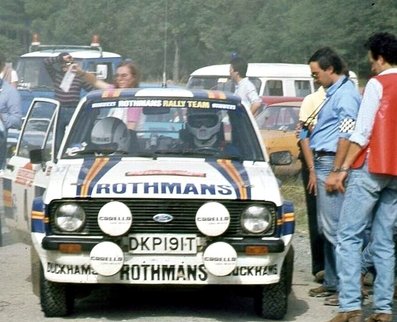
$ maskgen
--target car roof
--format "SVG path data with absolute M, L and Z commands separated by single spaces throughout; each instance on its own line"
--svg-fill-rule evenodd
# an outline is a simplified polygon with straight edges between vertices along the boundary
M 270 105 L 272 104 L 286 102 L 291 101 L 296 102 L 303 101 L 303 98 L 301 97 L 287 96 L 262 96 L 262 103 L 264 103 L 266 105 Z
M 122 57 L 118 54 L 114 53 L 105 51 L 101 52 L 94 50 L 69 50 L 70 55 L 74 58 L 80 59 L 93 58 L 105 58 Z M 21 58 L 38 58 L 55 57 L 59 55 L 62 51 L 44 50 L 45 51 L 38 51 L 27 53 L 21 56 Z M 64 50 L 63 50 L 64 53 L 66 51 Z
M 134 88 L 120 89 L 96 90 L 89 92 L 86 96 L 87 100 L 101 100 L 111 98 L 115 99 L 127 97 L 146 98 L 150 99 L 152 98 L 175 99 L 188 99 L 207 100 L 218 101 L 238 106 L 241 105 L 241 98 L 235 94 L 227 92 L 198 89 L 188 89 L 180 87 L 166 88 Z
M 306 64 L 299 64 L 277 63 L 248 63 L 247 76 L 250 77 L 275 77 L 273 76 L 282 77 L 310 77 L 310 67 Z M 198 69 L 191 73 L 192 76 L 229 76 L 229 72 L 230 64 L 222 64 L 220 65 L 216 65 L 206 66 Z
M 287 107 L 300 107 L 302 103 L 302 101 L 286 101 L 284 102 L 280 102 L 272 104 L 270 104 L 267 106 L 266 107 L 282 106 Z

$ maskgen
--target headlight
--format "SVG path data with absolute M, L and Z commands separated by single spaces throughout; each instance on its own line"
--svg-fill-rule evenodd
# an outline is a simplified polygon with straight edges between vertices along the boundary
M 272 216 L 269 210 L 265 206 L 259 205 L 250 206 L 243 211 L 241 218 L 241 224 L 244 230 L 250 233 L 262 233 L 266 231 L 271 226 L 271 222 Z
M 67 232 L 73 232 L 77 231 L 84 225 L 85 221 L 85 213 L 82 207 L 74 203 L 67 203 L 60 206 L 55 212 L 54 221 L 57 227 L 61 230 Z

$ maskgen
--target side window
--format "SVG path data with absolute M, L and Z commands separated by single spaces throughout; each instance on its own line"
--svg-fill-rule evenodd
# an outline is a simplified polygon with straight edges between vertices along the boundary
M 46 149 L 46 155 L 51 156 L 53 131 L 54 116 L 57 109 L 57 104 L 51 102 L 41 101 L 36 101 L 30 110 L 25 124 L 21 133 L 19 145 L 16 154 L 21 157 L 29 158 L 29 152 L 34 149 Z
M 266 96 L 281 96 L 285 95 L 283 93 L 282 81 L 280 80 L 267 80 L 265 85 L 264 94 Z
M 261 80 L 259 78 L 255 77 L 249 77 L 249 79 L 254 85 L 258 94 L 260 93 L 261 84 Z
M 311 93 L 311 90 L 310 81 L 306 80 L 296 80 L 294 83 L 296 95 L 298 97 L 304 97 Z
M 234 84 L 233 83 L 230 79 L 230 77 L 216 77 L 198 76 L 194 76 L 189 79 L 189 80 L 187 84 L 187 88 L 194 89 L 201 89 L 216 90 L 234 92 L 235 88 Z

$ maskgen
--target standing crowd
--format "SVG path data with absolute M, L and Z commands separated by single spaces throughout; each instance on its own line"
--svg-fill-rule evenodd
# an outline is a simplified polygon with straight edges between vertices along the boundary
M 339 305 L 339 313 L 328 322 L 363 322 L 362 304 L 365 294 L 363 290 L 363 276 L 371 264 L 374 268 L 373 305 L 373 314 L 364 321 L 373 322 L 393 321 L 392 313 L 395 272 L 395 246 L 394 235 L 397 216 L 397 107 L 397 40 L 395 35 L 384 32 L 372 35 L 365 44 L 371 69 L 375 76 L 368 81 L 362 99 L 354 83 L 349 80 L 347 66 L 341 57 L 329 47 L 320 48 L 308 59 L 313 79 L 321 86 L 318 92 L 305 99 L 302 106 L 298 136 L 306 173 L 305 180 L 307 193 L 315 197 L 316 208 L 314 216 L 309 212 L 309 222 L 312 241 L 322 236 L 322 246 L 323 263 L 318 252 L 312 246 L 313 262 L 312 272 L 316 275 L 323 264 L 324 274 L 322 285 L 309 291 L 309 295 L 315 297 L 325 297 L 325 305 Z M 326 92 L 321 93 L 322 87 Z

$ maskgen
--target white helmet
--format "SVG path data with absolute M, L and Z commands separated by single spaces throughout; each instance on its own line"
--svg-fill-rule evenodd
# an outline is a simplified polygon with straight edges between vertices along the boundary
M 117 144 L 114 149 L 116 151 L 129 151 L 129 134 L 128 129 L 124 122 L 119 119 L 115 117 L 107 117 L 96 122 L 91 132 L 91 142 L 97 145 L 102 146 L 109 146 L 113 144 Z
M 221 128 L 221 116 L 219 111 L 209 109 L 207 110 L 199 110 L 189 109 L 187 117 L 187 128 L 189 132 L 193 135 L 195 144 L 200 147 L 211 146 L 216 142 L 218 138 L 217 134 L 218 134 Z

